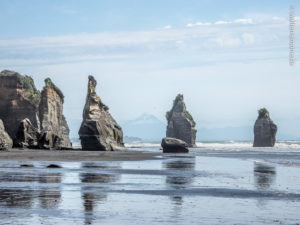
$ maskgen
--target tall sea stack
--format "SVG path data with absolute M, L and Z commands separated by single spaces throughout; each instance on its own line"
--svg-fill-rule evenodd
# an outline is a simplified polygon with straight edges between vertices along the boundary
M 166 113 L 166 118 L 168 122 L 166 136 L 179 139 L 187 143 L 189 147 L 195 147 L 196 131 L 195 126 L 196 124 L 191 115 L 186 109 L 183 96 L 182 94 L 178 94 L 173 103 L 172 109 Z
M 109 108 L 103 103 L 98 95 L 97 95 L 95 90 L 97 83 L 93 76 L 89 76 L 88 85 L 88 89 L 86 101 L 85 106 L 83 112 L 83 121 L 80 128 L 79 132 L 82 148 L 85 150 L 114 151 L 124 149 L 123 137 L 123 133 L 121 128 L 112 117 L 109 112 Z
M 275 145 L 276 139 L 277 127 L 271 119 L 268 110 L 265 108 L 263 108 L 258 111 L 258 115 L 259 114 L 254 126 L 254 140 L 253 147 L 272 147 Z
M 63 110 L 64 96 L 60 89 L 52 82 L 50 78 L 46 78 L 45 81 L 45 85 L 41 93 L 41 99 L 39 107 L 39 113 L 41 134 L 39 144 L 41 148 L 51 149 L 49 148 L 61 149 L 59 148 L 67 149 L 72 147 L 69 137 L 69 128 L 67 124 L 66 120 L 63 114 Z

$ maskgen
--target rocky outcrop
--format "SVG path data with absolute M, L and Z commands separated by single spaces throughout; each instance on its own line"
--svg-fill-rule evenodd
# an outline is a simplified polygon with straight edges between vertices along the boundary
M 6 131 L 3 123 L 1 119 L 0 120 L 0 150 L 6 150 L 12 148 L 13 144 L 12 140 Z
M 41 94 L 41 100 L 39 106 L 39 116 L 41 133 L 40 144 L 39 143 L 40 148 L 53 149 L 51 148 L 58 149 L 67 149 L 72 147 L 71 143 L 69 139 L 69 129 L 67 123 L 63 114 L 63 108 L 64 96 L 60 90 L 60 89 L 55 86 L 52 82 L 50 78 L 45 79 L 45 85 Z
M 23 120 L 22 120 L 15 136 L 14 141 L 14 147 L 23 148 L 38 148 L 39 146 L 39 142 L 40 134 L 37 128 L 33 126 L 29 119 L 27 118 Z
M 11 71 L 5 70 L 0 73 L 0 117 L 5 125 L 7 131 L 11 138 L 14 138 L 17 131 L 19 127 L 21 121 L 27 118 L 30 120 L 34 127 L 39 128 L 38 108 L 40 99 L 40 92 L 37 90 L 31 77 L 27 76 L 23 76 L 18 73 Z
M 48 77 L 45 81 L 45 86 L 41 94 L 36 88 L 33 79 L 28 76 L 23 76 L 16 72 L 5 70 L 0 73 L 0 118 L 2 118 L 7 131 L 12 139 L 14 139 L 14 146 L 17 147 L 37 148 L 56 149 L 68 149 L 72 147 L 69 138 L 69 128 L 65 118 L 63 115 L 63 107 L 64 97 L 62 93 L 52 82 Z
M 195 147 L 196 131 L 195 127 L 196 123 L 194 122 L 193 118 L 190 113 L 186 110 L 186 107 L 184 102 L 183 95 L 179 94 L 178 94 L 173 103 L 173 106 L 171 110 L 167 112 L 166 117 L 168 122 L 166 135 L 167 137 L 171 137 L 179 139 L 187 143 L 189 147 Z
M 85 150 L 113 151 L 124 149 L 123 138 L 123 133 L 121 128 L 112 117 L 109 112 L 109 108 L 103 103 L 98 95 L 97 95 L 95 90 L 97 83 L 93 76 L 89 76 L 87 96 L 85 106 L 83 112 L 83 121 L 80 128 L 79 133 L 80 138 L 82 147 Z
M 187 153 L 189 152 L 188 148 L 188 144 L 185 142 L 181 140 L 174 138 L 163 138 L 161 144 L 164 153 Z
M 275 145 L 276 139 L 277 127 L 274 123 L 270 118 L 270 116 L 268 110 L 264 108 L 263 108 L 258 111 L 259 114 L 254 126 L 254 140 L 253 147 L 272 147 Z

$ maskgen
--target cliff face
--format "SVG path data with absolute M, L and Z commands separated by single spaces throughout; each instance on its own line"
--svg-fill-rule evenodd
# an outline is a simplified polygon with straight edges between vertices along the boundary
M 33 126 L 28 118 L 22 120 L 16 133 L 14 140 L 14 147 L 23 148 L 38 148 L 39 146 L 39 142 L 40 134 L 38 130 L 38 129 Z
M 11 148 L 12 148 L 13 143 L 12 140 L 6 131 L 3 123 L 1 119 L 0 120 L 0 150 L 5 150 Z
M 49 77 L 45 81 L 45 86 L 41 94 L 41 99 L 39 107 L 39 115 L 41 135 L 40 144 L 40 148 L 72 148 L 71 143 L 69 139 L 69 129 L 67 123 L 63 114 L 63 105 L 64 97 L 62 93 L 52 82 Z
M 271 119 L 269 115 L 269 112 L 264 108 L 259 110 L 259 115 L 255 123 L 254 128 L 254 140 L 253 147 L 272 147 L 275 145 L 276 139 L 277 127 Z
M 124 149 L 123 138 L 123 133 L 121 128 L 112 117 L 107 106 L 103 104 L 100 98 L 96 93 L 95 90 L 97 83 L 93 76 L 89 76 L 88 87 L 88 91 L 85 105 L 83 113 L 83 121 L 80 128 L 79 132 L 82 148 L 88 150 L 112 151 Z
M 15 147 L 22 147 L 35 148 L 39 147 L 48 149 L 53 148 L 57 149 L 66 148 L 71 148 L 71 144 L 69 138 L 69 128 L 63 114 L 63 103 L 64 97 L 61 91 L 53 84 L 48 77 L 45 81 L 46 84 L 41 94 L 35 87 L 34 82 L 30 76 L 23 76 L 16 72 L 4 70 L 0 74 L 0 117 L 3 121 L 10 137 L 14 139 L 14 143 Z
M 11 138 L 14 138 L 20 123 L 23 119 L 28 118 L 35 127 L 39 128 L 38 107 L 39 102 L 40 98 L 40 93 L 35 87 L 33 80 L 27 76 L 22 76 L 18 73 L 11 71 L 4 70 L 0 74 L 0 117 L 5 125 L 7 131 Z
M 195 126 L 196 124 L 193 119 L 189 112 L 186 109 L 186 107 L 183 99 L 183 95 L 179 94 L 174 101 L 172 109 L 168 112 L 167 112 L 166 116 L 168 123 L 166 135 L 168 137 L 176 138 L 181 140 L 187 143 L 189 147 L 195 147 L 196 131 Z

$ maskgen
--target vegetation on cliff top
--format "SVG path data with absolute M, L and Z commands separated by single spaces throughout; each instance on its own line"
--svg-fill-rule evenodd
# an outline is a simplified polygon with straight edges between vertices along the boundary
M 30 100 L 31 100 L 37 107 L 40 101 L 40 91 L 36 89 L 34 82 L 32 78 L 33 77 L 27 76 L 28 75 L 22 76 L 20 74 L 20 82 L 22 83 L 23 87 L 28 93 L 27 95 L 26 93 L 24 97 Z
M 266 117 L 264 116 L 269 115 L 269 111 L 265 108 L 262 108 L 258 110 L 258 112 L 259 116 L 257 117 L 261 118 Z
M 32 77 L 26 75 L 24 76 L 16 72 L 7 70 L 5 70 L 0 73 L 0 76 L 13 76 L 17 77 L 19 82 L 23 87 L 25 90 L 25 92 L 23 96 L 26 99 L 32 102 L 37 106 L 39 105 L 40 99 L 40 91 L 36 89 L 34 82 L 32 78 Z
M 169 121 L 171 118 L 172 113 L 173 115 L 173 111 L 175 107 L 179 101 L 182 101 L 185 107 L 185 103 L 183 101 L 183 94 L 178 94 L 173 102 L 173 105 L 171 110 L 166 113 L 166 119 Z M 185 113 L 186 118 L 190 120 L 191 122 L 195 123 L 195 122 L 191 114 L 186 110 Z
M 48 87 L 50 87 L 54 89 L 61 98 L 63 102 L 64 100 L 64 96 L 61 90 L 53 83 L 49 77 L 45 79 L 45 85 Z

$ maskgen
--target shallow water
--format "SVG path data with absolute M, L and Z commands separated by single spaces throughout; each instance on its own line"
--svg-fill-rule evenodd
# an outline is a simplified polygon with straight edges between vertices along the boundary
M 260 152 L 256 149 L 245 149 L 240 151 L 203 148 L 194 149 L 188 154 L 165 154 L 157 160 L 108 162 L 0 162 L 0 218 L 1 224 L 113 224 L 127 225 L 138 224 L 300 224 L 300 170 L 297 166 L 300 151 L 291 151 L 280 149 L 264 149 Z M 46 166 L 55 163 L 63 168 L 50 169 Z M 150 151 L 159 151 L 159 147 L 153 145 Z M 35 166 L 33 167 L 21 167 L 22 163 Z M 296 164 L 286 163 L 291 159 L 295 159 Z

